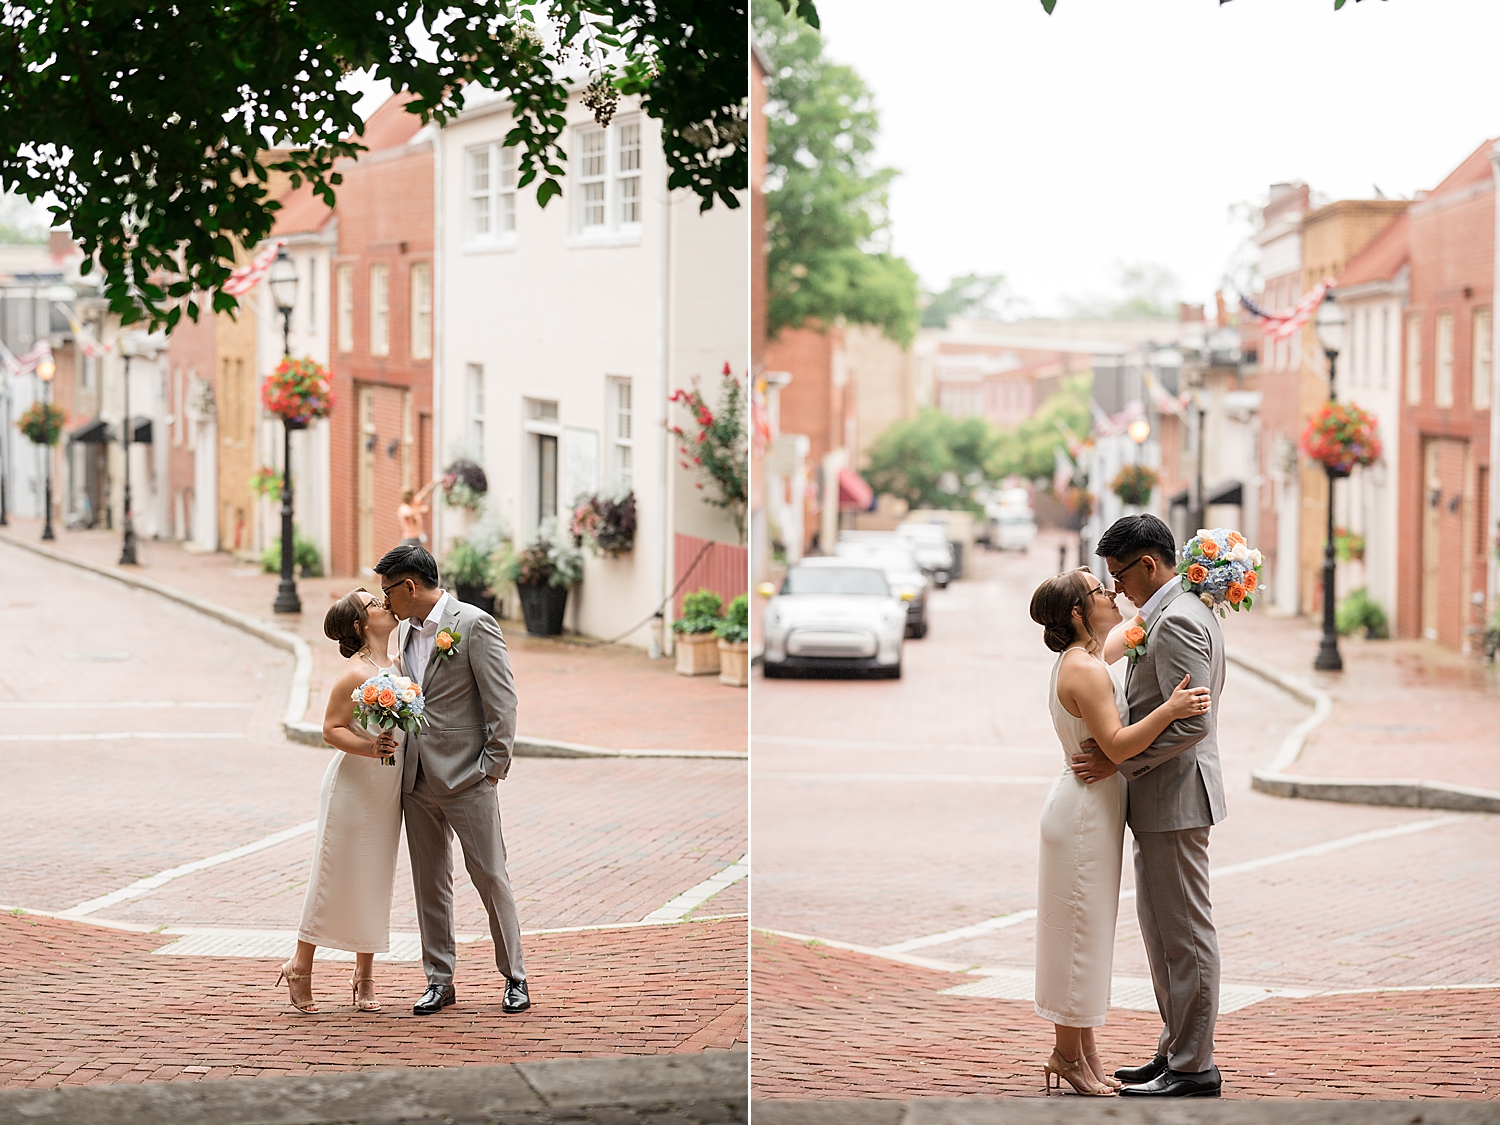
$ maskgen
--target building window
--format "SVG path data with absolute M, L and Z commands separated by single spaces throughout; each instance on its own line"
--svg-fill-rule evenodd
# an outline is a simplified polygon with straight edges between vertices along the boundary
M 484 376 L 482 364 L 469 364 L 466 368 L 466 405 L 469 422 L 469 458 L 482 465 L 484 448 Z
M 494 143 L 469 150 L 467 154 L 468 238 L 475 242 L 496 242 L 504 239 L 515 232 L 516 192 L 518 148 Z
M 389 278 L 387 265 L 372 265 L 370 269 L 370 354 L 377 356 L 389 355 Z
M 538 492 L 538 519 L 543 520 L 557 516 L 558 492 L 558 437 L 553 434 L 537 434 L 538 463 L 537 468 Z
M 1422 340 L 1422 320 L 1420 314 L 1408 317 L 1406 346 L 1407 402 L 1412 405 L 1419 405 L 1422 400 L 1422 379 L 1421 362 Z
M 1381 328 L 1380 371 L 1378 384 L 1381 390 L 1390 387 L 1390 311 L 1389 307 L 1383 307 L 1381 315 Z
M 1472 407 L 1477 410 L 1488 410 L 1491 406 L 1492 354 L 1492 315 L 1489 309 L 1475 310 L 1473 321 L 1472 376 Z
M 641 127 L 637 120 L 618 125 L 617 179 L 616 183 L 617 191 L 618 221 L 621 226 L 630 226 L 641 222 Z
M 636 233 L 642 220 L 642 168 L 643 160 L 642 127 L 638 118 L 624 118 L 605 129 L 592 125 L 579 126 L 574 132 L 574 148 L 576 153 L 577 199 L 575 222 L 578 233 L 593 236 Z
M 583 128 L 577 133 L 579 158 L 578 165 L 580 210 L 579 215 L 579 228 L 585 232 L 597 232 L 606 229 L 607 159 L 607 130 L 599 128 Z
M 307 261 L 308 293 L 308 303 L 306 313 L 306 321 L 307 331 L 311 334 L 317 332 L 317 258 L 309 257 Z
M 353 316 L 354 299 L 353 288 L 353 267 L 349 265 L 340 265 L 337 271 L 337 326 L 338 348 L 341 352 L 352 352 L 354 345 Z
M 410 353 L 413 358 L 426 359 L 432 356 L 432 286 L 431 263 L 413 263 L 410 270 Z
M 1440 407 L 1449 407 L 1453 405 L 1453 313 L 1443 312 L 1437 316 L 1435 344 L 1435 375 L 1434 404 Z
M 608 416 L 606 430 L 609 436 L 610 454 L 609 470 L 613 485 L 624 492 L 633 488 L 633 419 L 631 379 L 622 377 L 613 377 L 608 380 Z

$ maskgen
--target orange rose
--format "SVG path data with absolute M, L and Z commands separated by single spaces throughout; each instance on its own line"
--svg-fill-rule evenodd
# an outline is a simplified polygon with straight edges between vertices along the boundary
M 380 692 L 377 697 L 377 702 L 383 708 L 393 708 L 397 702 L 397 698 L 396 694 L 393 690 L 387 689 Z
M 1228 586 L 1227 597 L 1231 605 L 1239 605 L 1245 597 L 1247 592 L 1243 584 L 1237 582 L 1233 582 Z
M 1215 539 L 1204 539 L 1200 544 L 1200 549 L 1203 555 L 1209 559 L 1213 559 L 1217 557 L 1219 553 L 1219 547 Z
M 1124 639 L 1128 647 L 1138 647 L 1144 642 L 1146 635 L 1144 629 L 1138 626 L 1132 626 L 1125 631 L 1124 635 Z
M 1243 585 L 1246 593 L 1253 593 L 1258 585 L 1258 575 L 1253 571 L 1249 571 L 1245 574 Z
M 1227 536 L 1227 541 L 1231 547 L 1241 544 L 1247 544 L 1246 540 L 1238 531 L 1230 531 Z
M 435 640 L 436 647 L 445 651 L 451 648 L 453 642 L 451 635 L 445 632 L 438 634 Z
M 419 697 L 422 693 L 421 686 L 414 681 L 412 681 L 411 688 Z
M 1196 585 L 1204 582 L 1207 578 L 1209 573 L 1207 568 L 1200 563 L 1193 563 L 1189 567 L 1186 573 L 1190 582 Z
M 368 705 L 374 704 L 377 700 L 378 694 L 378 689 L 372 684 L 367 684 L 363 689 L 362 698 L 363 702 Z

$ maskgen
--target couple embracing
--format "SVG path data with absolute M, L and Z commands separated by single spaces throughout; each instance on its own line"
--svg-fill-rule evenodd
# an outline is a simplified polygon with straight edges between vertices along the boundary
M 1056 1046 L 1044 1069 L 1049 1094 L 1055 1080 L 1089 1096 L 1219 1097 L 1222 1082 L 1212 1056 L 1219 990 L 1219 954 L 1209 899 L 1209 828 L 1226 816 L 1212 701 L 1222 692 L 1225 665 L 1222 633 L 1212 608 L 1187 590 L 1175 570 L 1177 550 L 1169 527 L 1154 515 L 1137 515 L 1118 519 L 1096 545 L 1117 589 L 1109 590 L 1086 568 L 1049 578 L 1034 592 L 1029 613 L 1045 629 L 1045 644 L 1059 654 L 1050 679 L 1049 705 L 1067 765 L 1049 795 L 1042 814 L 1037 930 L 1036 1011 L 1055 1026 Z M 1106 1073 L 1092 1031 L 1106 1022 L 1122 865 L 1125 824 L 1133 835 L 1136 907 L 1163 1028 L 1151 1061 Z M 1121 592 L 1137 607 L 1137 618 L 1127 623 L 1114 603 Z
M 383 596 L 356 589 L 329 608 L 323 627 L 348 662 L 330 694 L 322 735 L 335 752 L 322 782 L 316 840 L 295 956 L 281 968 L 294 1008 L 315 1012 L 311 983 L 314 952 L 321 945 L 356 953 L 350 1000 L 358 1011 L 380 1011 L 373 973 L 374 955 L 389 951 L 389 921 L 399 833 L 404 814 L 427 988 L 413 1008 L 415 1015 L 433 1014 L 455 1002 L 452 839 L 458 836 L 467 870 L 487 913 L 498 967 L 506 980 L 502 1008 L 510 1014 L 530 1007 L 515 900 L 507 876 L 496 785 L 508 774 L 516 726 L 516 695 L 502 634 L 492 617 L 442 591 L 435 559 L 420 545 L 406 543 L 388 552 L 375 567 Z M 402 675 L 420 687 L 427 723 L 415 732 L 369 732 L 356 722 L 353 695 L 371 676 Z

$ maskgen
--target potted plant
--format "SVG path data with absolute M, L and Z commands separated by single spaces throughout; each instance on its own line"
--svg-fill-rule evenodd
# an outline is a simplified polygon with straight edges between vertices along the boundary
M 673 630 L 676 634 L 677 672 L 690 676 L 716 674 L 720 671 L 717 628 L 721 622 L 722 596 L 712 591 L 700 588 L 697 592 L 683 597 L 683 616 L 673 623 Z
M 1149 503 L 1152 492 L 1158 481 L 1158 474 L 1148 466 L 1140 465 L 1125 465 L 1118 471 L 1111 484 L 1111 489 L 1123 504 L 1134 507 L 1142 507 Z
M 490 560 L 467 539 L 460 538 L 453 541 L 444 560 L 443 569 L 447 581 L 451 582 L 456 596 L 459 600 L 475 606 L 494 616 L 495 612 L 494 599 L 488 588 L 490 584 Z
M 1348 476 L 1355 465 L 1368 466 L 1380 458 L 1382 450 L 1374 416 L 1352 404 L 1329 402 L 1310 420 L 1301 437 L 1301 449 L 1307 456 L 1323 465 L 1332 477 Z
M 715 628 L 720 667 L 719 681 L 730 686 L 747 687 L 749 680 L 748 643 L 749 639 L 748 596 L 742 593 L 731 601 L 722 620 Z
M 605 494 L 596 494 L 580 498 L 574 508 L 571 526 L 575 546 L 582 546 L 586 543 L 593 554 L 613 558 L 632 551 L 636 525 L 636 501 L 633 491 L 617 497 Z
M 726 362 L 721 373 L 720 404 L 718 414 L 710 410 L 695 378 L 692 390 L 678 388 L 669 397 L 669 402 L 678 403 L 692 415 L 693 423 L 688 429 L 668 422 L 668 431 L 677 439 L 682 468 L 696 471 L 702 479 L 694 482 L 698 490 L 712 489 L 704 502 L 728 511 L 736 525 L 740 541 L 744 543 L 749 469 L 749 458 L 744 421 L 746 389 L 733 374 L 730 364 Z
M 582 578 L 582 555 L 559 533 L 556 518 L 548 518 L 540 527 L 536 538 L 505 561 L 505 578 L 515 585 L 528 633 L 535 635 L 558 635 L 562 633 L 568 590 Z
M 474 462 L 461 458 L 451 463 L 444 471 L 441 481 L 445 502 L 450 506 L 477 512 L 481 508 L 484 496 L 487 492 L 487 477 L 482 467 Z

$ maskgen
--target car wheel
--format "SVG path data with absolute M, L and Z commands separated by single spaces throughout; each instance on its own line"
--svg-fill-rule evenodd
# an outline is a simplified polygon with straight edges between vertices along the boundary
M 898 680 L 902 678 L 902 666 L 899 661 L 895 666 L 885 670 L 885 677 L 891 679 Z
M 927 635 L 928 629 L 928 622 L 923 618 L 915 627 L 909 635 L 917 639 L 923 638 Z
M 764 679 L 780 678 L 784 678 L 786 674 L 785 670 L 779 666 L 768 663 L 763 663 L 762 668 L 762 675 Z

